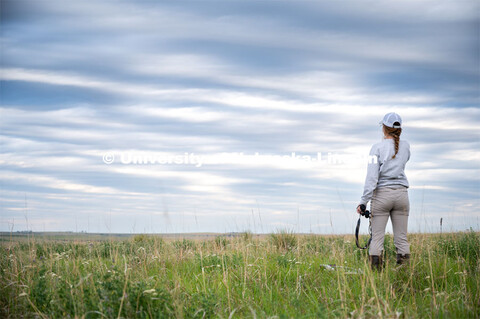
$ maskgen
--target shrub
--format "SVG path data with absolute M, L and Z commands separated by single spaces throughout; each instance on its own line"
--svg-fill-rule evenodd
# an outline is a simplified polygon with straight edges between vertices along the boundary
M 248 231 L 246 231 L 241 233 L 241 237 L 243 241 L 247 242 L 251 241 L 253 237 L 252 232 Z
M 193 249 L 195 248 L 195 242 L 184 238 L 183 240 L 177 240 L 173 242 L 173 246 L 178 249 L 184 250 Z
M 437 251 L 445 253 L 448 257 L 455 258 L 460 257 L 466 260 L 469 264 L 473 266 L 477 264 L 480 258 L 480 234 L 476 233 L 471 228 L 470 231 L 463 233 L 443 237 L 437 241 Z
M 153 288 L 149 289 L 149 285 L 143 281 L 132 283 L 128 291 L 128 296 L 130 303 L 135 310 L 135 313 L 130 315 L 139 318 L 171 318 L 174 314 L 173 300 L 171 294 L 164 288 Z
M 215 239 L 215 244 L 217 248 L 226 248 L 226 247 L 228 243 L 227 239 L 223 236 L 217 236 Z
M 290 250 L 291 250 L 297 247 L 297 237 L 293 231 L 283 230 L 281 230 L 276 233 L 271 234 L 270 237 L 272 244 L 279 249 Z
M 145 234 L 138 234 L 133 237 L 133 241 L 136 243 L 140 243 L 147 242 L 149 240 L 149 236 Z
M 185 298 L 188 300 L 185 309 L 186 317 L 191 318 L 213 318 L 218 307 L 219 297 L 212 292 L 205 293 L 203 292 L 199 292 Z

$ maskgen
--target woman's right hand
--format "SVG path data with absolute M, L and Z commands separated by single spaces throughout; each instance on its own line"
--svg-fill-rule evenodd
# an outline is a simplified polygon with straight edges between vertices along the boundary
M 360 214 L 362 213 L 360 206 L 362 205 L 358 205 L 357 208 L 357 213 Z

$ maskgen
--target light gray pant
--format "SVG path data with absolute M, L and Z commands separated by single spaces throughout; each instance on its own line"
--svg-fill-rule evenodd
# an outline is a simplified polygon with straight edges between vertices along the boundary
M 375 189 L 372 199 L 371 206 L 372 218 L 371 216 L 372 238 L 369 250 L 369 255 L 381 255 L 384 247 L 385 228 L 389 217 L 391 218 L 394 236 L 394 243 L 398 254 L 410 254 L 410 248 L 407 239 L 407 234 L 409 207 L 408 188 L 401 186 L 392 186 L 390 187 L 383 187 Z

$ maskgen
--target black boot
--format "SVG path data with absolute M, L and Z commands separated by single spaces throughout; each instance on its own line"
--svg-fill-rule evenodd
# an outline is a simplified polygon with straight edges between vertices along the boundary
M 397 264 L 399 265 L 406 264 L 408 263 L 410 258 L 410 254 L 397 254 Z
M 382 260 L 381 256 L 373 255 L 369 255 L 369 258 L 372 270 L 381 270 L 382 266 Z

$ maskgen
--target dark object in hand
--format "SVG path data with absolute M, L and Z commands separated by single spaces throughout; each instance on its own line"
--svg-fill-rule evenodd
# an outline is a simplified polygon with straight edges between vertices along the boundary
M 361 212 L 360 215 L 364 216 L 366 218 L 370 218 L 370 211 L 368 210 L 366 210 L 366 206 L 363 204 L 361 204 L 360 207 Z

